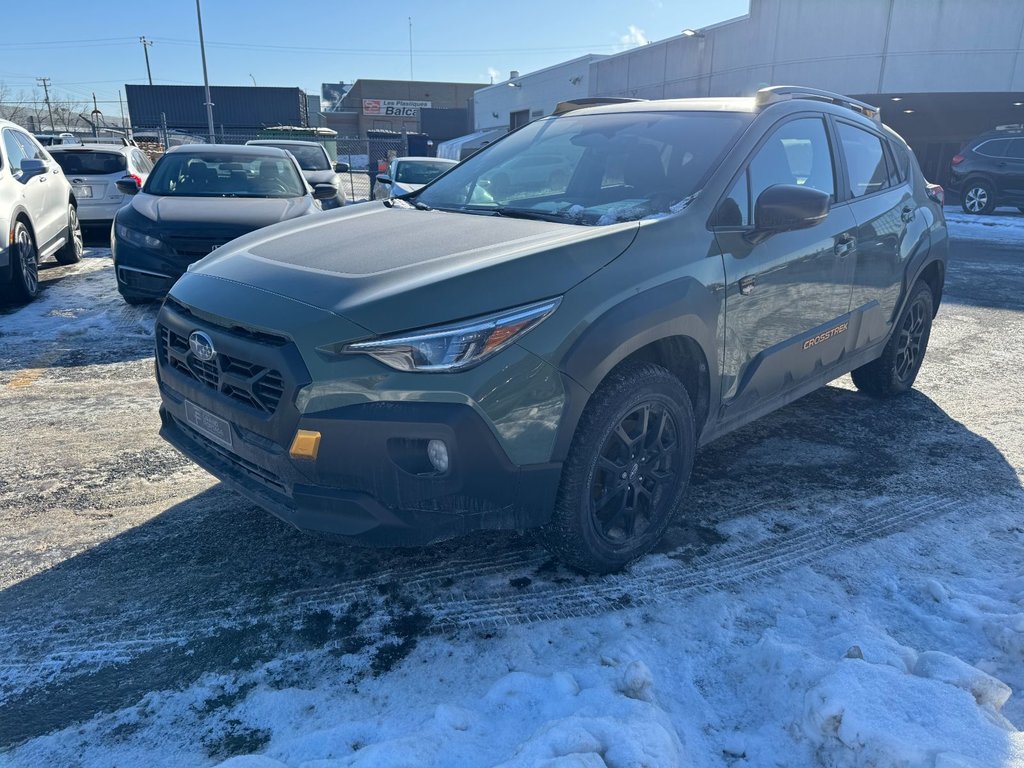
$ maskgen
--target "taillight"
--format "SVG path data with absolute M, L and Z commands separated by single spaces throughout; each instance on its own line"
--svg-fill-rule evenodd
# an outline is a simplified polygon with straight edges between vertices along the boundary
M 965 156 L 958 154 L 952 158 L 951 163 L 953 166 L 957 166 L 965 160 Z
M 940 205 L 944 205 L 944 190 L 942 186 L 937 184 L 929 183 L 926 186 L 926 192 L 929 198 L 934 202 Z
M 126 174 L 125 179 L 130 179 L 134 180 L 140 189 L 143 185 L 143 181 L 139 175 L 133 174 Z

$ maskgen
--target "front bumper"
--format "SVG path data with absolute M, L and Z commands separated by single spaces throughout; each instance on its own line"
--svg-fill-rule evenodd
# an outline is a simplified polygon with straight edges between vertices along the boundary
M 201 325 L 225 360 L 239 361 L 279 375 L 283 394 L 271 413 L 248 406 L 231 387 L 215 386 L 189 373 L 190 353 L 180 344 L 169 356 L 165 341 L 158 341 L 157 369 L 162 401 L 162 436 L 184 454 L 246 498 L 301 530 L 331 533 L 386 547 L 421 545 L 481 529 L 518 529 L 544 524 L 550 517 L 561 476 L 561 463 L 518 465 L 511 461 L 483 417 L 469 404 L 434 402 L 365 402 L 312 413 L 300 413 L 293 403 L 296 391 L 310 381 L 304 365 L 292 343 L 263 344 L 211 325 Z M 186 400 L 229 421 L 232 447 L 224 447 L 189 426 L 185 414 Z M 321 439 L 317 460 L 291 459 L 288 450 L 297 429 L 320 431 Z M 451 458 L 449 471 L 437 474 L 426 459 L 426 443 L 433 438 L 445 441 Z M 164 310 L 159 319 L 158 336 L 166 326 L 182 339 L 199 323 Z

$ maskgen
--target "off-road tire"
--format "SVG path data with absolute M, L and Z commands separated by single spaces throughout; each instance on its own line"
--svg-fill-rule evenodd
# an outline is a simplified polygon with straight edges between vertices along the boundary
M 71 265 L 81 261 L 84 251 L 84 242 L 80 223 L 75 206 L 68 204 L 68 241 L 55 255 L 56 261 L 63 265 Z
M 852 371 L 852 378 L 857 389 L 877 398 L 886 398 L 901 394 L 911 389 L 921 366 L 926 351 L 933 319 L 933 296 L 930 288 L 924 281 L 918 281 L 912 289 L 909 299 L 894 328 L 890 338 L 879 358 Z M 909 351 L 913 357 L 909 362 L 904 357 Z
M 614 573 L 652 549 L 662 536 L 682 505 L 693 463 L 696 445 L 696 434 L 691 402 L 682 383 L 666 369 L 653 363 L 627 363 L 612 371 L 593 395 L 580 420 L 567 457 L 552 519 L 540 529 L 540 539 L 546 548 L 569 565 L 593 573 Z M 624 523 L 622 541 L 614 542 L 600 529 L 603 524 L 595 510 L 595 487 L 603 491 L 601 498 L 615 492 L 606 487 L 621 467 L 624 479 L 619 486 L 632 496 L 634 510 L 640 505 L 639 486 L 625 483 L 650 484 L 654 490 L 643 490 L 647 514 Z M 608 447 L 615 445 L 629 454 L 633 450 L 618 431 L 635 415 L 645 426 L 653 419 L 661 418 L 661 430 L 656 434 L 638 431 L 636 459 L 624 458 L 624 466 L 607 458 Z M 659 480 L 657 467 L 672 464 L 671 477 Z M 664 432 L 671 429 L 679 446 L 663 447 L 672 436 Z M 652 462 L 641 467 L 642 457 Z M 655 454 L 655 441 L 662 452 Z M 640 473 L 651 470 L 646 479 Z M 621 504 L 625 509 L 628 494 Z

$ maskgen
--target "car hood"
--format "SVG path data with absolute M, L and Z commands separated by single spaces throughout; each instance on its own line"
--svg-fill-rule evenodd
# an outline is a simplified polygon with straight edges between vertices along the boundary
M 345 208 L 333 213 L 278 225 L 241 237 L 188 268 L 191 275 L 204 275 L 240 283 L 333 312 L 379 335 L 483 314 L 564 293 L 620 255 L 632 243 L 639 225 L 636 221 L 598 227 L 416 209 L 371 202 Z
M 401 182 L 392 182 L 392 194 L 396 195 L 406 194 L 420 189 L 425 185 L 421 184 Z
M 335 171 L 329 169 L 327 170 L 303 170 L 302 175 L 311 186 L 322 183 L 327 183 L 337 185 L 338 181 L 337 175 Z
M 138 213 L 154 222 L 165 224 L 187 223 L 192 224 L 233 225 L 253 229 L 307 214 L 312 208 L 312 198 L 308 196 L 296 198 L 237 198 L 215 197 L 167 197 L 140 193 L 133 198 L 131 206 Z

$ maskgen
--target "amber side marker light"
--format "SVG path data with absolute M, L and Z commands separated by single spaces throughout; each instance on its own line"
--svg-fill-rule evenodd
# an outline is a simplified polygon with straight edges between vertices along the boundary
M 296 431 L 289 453 L 292 458 L 301 459 L 316 460 L 321 438 L 321 433 L 317 431 L 301 430 Z

